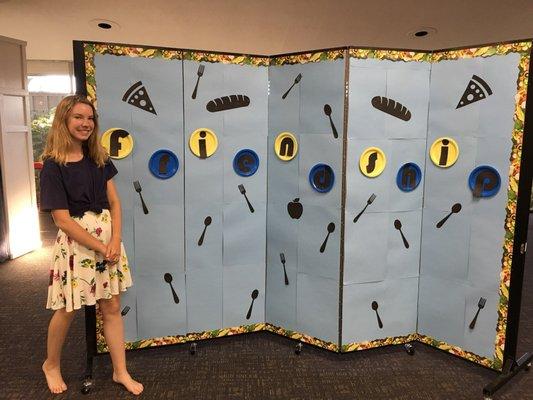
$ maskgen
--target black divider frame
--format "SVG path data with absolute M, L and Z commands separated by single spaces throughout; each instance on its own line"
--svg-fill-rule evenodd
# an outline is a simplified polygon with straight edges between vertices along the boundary
M 529 211 L 533 174 L 533 81 L 528 84 L 521 161 L 514 238 L 511 279 L 510 283 L 503 370 L 496 380 L 492 382 L 483 389 L 483 393 L 488 396 L 492 395 L 522 369 L 529 369 L 533 357 L 533 353 L 527 352 L 517 360 L 516 358 L 522 291 L 527 243 L 527 236 L 529 217 Z M 74 67 L 77 94 L 87 95 L 84 44 L 103 44 L 132 47 L 147 47 L 151 48 L 212 53 L 212 54 L 243 55 L 242 54 L 190 49 L 178 49 L 155 46 L 86 41 L 73 41 Z M 526 39 L 434 50 L 420 50 L 360 47 L 350 46 L 272 55 L 259 55 L 245 54 L 254 57 L 272 58 L 287 55 L 295 55 L 320 51 L 339 50 L 345 50 L 345 59 L 347 63 L 345 75 L 346 80 L 345 105 L 343 127 L 343 140 L 346 141 L 347 132 L 347 115 L 349 60 L 349 49 L 356 48 L 379 50 L 410 51 L 432 53 L 493 45 L 532 41 L 532 38 Z M 89 393 L 93 385 L 92 378 L 93 359 L 97 355 L 96 330 L 96 311 L 95 306 L 86 306 L 85 311 L 87 361 L 85 379 L 82 386 L 82 393 Z M 339 345 L 342 337 L 342 302 L 340 298 L 339 303 Z M 530 53 L 529 77 L 533 76 L 533 64 L 531 60 L 533 48 Z M 343 198 L 345 197 L 345 177 L 343 173 Z M 343 154 L 343 168 L 345 168 L 346 154 L 344 149 Z M 341 255 L 341 276 L 344 259 L 342 250 Z M 342 294 L 342 275 L 341 277 L 341 296 Z

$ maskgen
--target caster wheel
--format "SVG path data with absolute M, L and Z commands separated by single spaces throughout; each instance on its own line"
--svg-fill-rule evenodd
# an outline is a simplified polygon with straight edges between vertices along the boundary
M 303 347 L 302 343 L 298 343 L 295 348 L 295 354 L 300 355 L 301 352 Z
M 87 378 L 82 382 L 82 384 L 81 393 L 85 395 L 90 393 L 92 391 L 94 384 L 92 380 Z
M 407 344 L 405 344 L 404 347 L 405 350 L 408 355 L 413 356 L 415 353 L 415 349 L 413 345 L 409 343 Z
M 197 345 L 196 343 L 192 343 L 190 346 L 190 347 L 189 351 L 191 355 L 195 355 L 197 351 Z
M 527 363 L 529 364 L 526 364 L 525 369 L 524 367 L 525 371 L 529 371 L 531 367 L 531 363 Z

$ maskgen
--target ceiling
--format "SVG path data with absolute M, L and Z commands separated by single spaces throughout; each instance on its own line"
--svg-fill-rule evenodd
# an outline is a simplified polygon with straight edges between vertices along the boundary
M 153 45 L 157 46 L 267 55 L 351 45 L 356 46 L 419 49 L 429 50 L 514 40 L 533 37 L 533 0 L 367 0 L 269 0 L 177 0 L 173 1 L 157 0 L 0 0 L 0 35 L 27 41 L 27 58 L 31 60 L 72 60 L 72 40 L 80 40 Z M 118 24 L 118 28 L 104 31 L 89 21 L 96 19 L 110 20 Z M 411 34 L 425 27 L 434 28 L 437 32 L 424 37 L 416 37 Z

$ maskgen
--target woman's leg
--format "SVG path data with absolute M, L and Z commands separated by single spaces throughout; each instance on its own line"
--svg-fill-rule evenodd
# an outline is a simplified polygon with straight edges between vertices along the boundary
M 54 312 L 49 324 L 47 340 L 47 358 L 42 366 L 49 388 L 52 393 L 61 393 L 68 389 L 62 377 L 60 369 L 60 363 L 62 348 L 68 331 L 74 316 L 74 312 L 67 312 L 64 307 Z
M 99 300 L 99 304 L 103 317 L 103 324 L 104 334 L 109 350 L 113 366 L 113 381 L 123 384 L 128 391 L 136 395 L 140 394 L 143 390 L 143 385 L 132 379 L 127 370 L 126 363 L 124 341 L 124 326 L 122 317 L 120 313 L 120 295 L 116 295 L 109 299 L 103 299 Z

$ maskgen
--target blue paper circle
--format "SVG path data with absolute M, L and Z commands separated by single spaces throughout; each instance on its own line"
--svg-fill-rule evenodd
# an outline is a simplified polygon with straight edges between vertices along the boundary
M 236 174 L 240 176 L 246 177 L 251 176 L 258 170 L 259 164 L 259 158 L 257 154 L 253 150 L 249 149 L 243 149 L 238 152 L 235 156 L 233 160 L 233 168 Z
M 409 162 L 403 165 L 398 171 L 396 179 L 396 182 L 399 189 L 405 192 L 410 192 L 417 188 L 417 187 L 421 181 L 422 173 L 420 168 L 417 164 Z M 411 172 L 409 175 L 409 170 Z
M 475 197 L 490 197 L 494 195 L 499 191 L 501 184 L 501 179 L 499 174 L 497 170 L 490 166 L 483 165 L 477 167 L 470 173 L 468 181 L 470 189 L 471 189 Z M 476 186 L 481 186 L 477 189 Z
M 153 153 L 149 161 L 149 169 L 154 176 L 160 179 L 167 179 L 171 177 L 178 171 L 179 167 L 179 162 L 177 157 L 171 150 L 162 149 Z
M 334 173 L 332 169 L 329 165 L 320 163 L 312 167 L 309 174 L 309 182 L 313 189 L 321 193 L 325 193 L 330 191 L 334 185 L 335 177 Z

